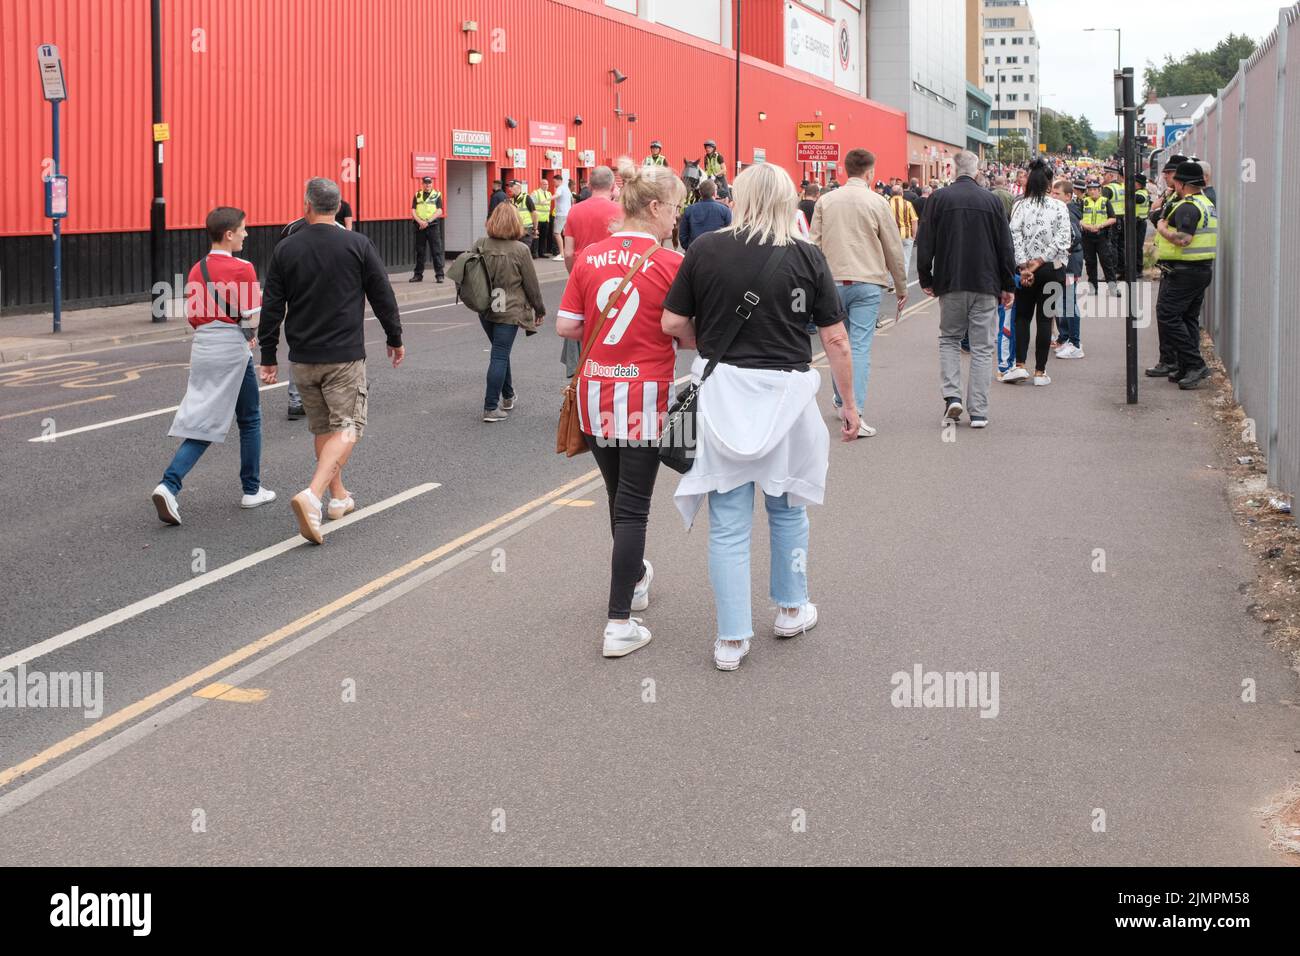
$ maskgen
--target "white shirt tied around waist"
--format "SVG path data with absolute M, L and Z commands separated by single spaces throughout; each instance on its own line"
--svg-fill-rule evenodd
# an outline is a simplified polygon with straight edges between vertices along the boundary
M 821 377 L 815 369 L 799 372 L 740 368 L 720 362 L 701 390 L 697 420 L 697 453 L 691 470 L 681 477 L 674 499 L 688 529 L 709 491 L 725 492 L 752 481 L 774 498 L 788 493 L 790 506 L 822 504 L 829 459 L 829 432 L 815 405 Z M 692 378 L 698 382 L 708 361 L 697 356 L 692 366 Z

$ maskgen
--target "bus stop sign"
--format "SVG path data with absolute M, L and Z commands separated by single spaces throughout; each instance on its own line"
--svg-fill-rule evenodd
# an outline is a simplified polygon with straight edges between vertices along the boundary
M 50 44 L 42 44 L 37 46 L 38 64 L 44 99 L 48 101 L 61 101 L 67 98 L 66 88 L 61 60 L 57 46 Z

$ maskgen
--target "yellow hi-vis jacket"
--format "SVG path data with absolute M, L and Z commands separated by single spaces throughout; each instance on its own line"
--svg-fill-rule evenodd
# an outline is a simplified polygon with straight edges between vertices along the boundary
M 1166 223 L 1178 207 L 1186 203 L 1191 203 L 1196 206 L 1200 213 L 1200 220 L 1190 243 L 1186 247 L 1181 247 L 1167 240 L 1164 236 L 1157 234 L 1156 241 L 1156 258 L 1161 261 L 1211 261 L 1216 259 L 1218 227 L 1216 207 L 1203 194 L 1197 193 L 1174 202 L 1170 208 Z
M 535 206 L 535 215 L 538 223 L 545 223 L 550 221 L 550 209 L 553 196 L 545 187 L 536 189 L 531 195 Z

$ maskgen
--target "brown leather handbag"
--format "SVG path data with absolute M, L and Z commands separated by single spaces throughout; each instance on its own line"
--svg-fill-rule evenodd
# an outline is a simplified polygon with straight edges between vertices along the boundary
M 591 323 L 593 333 L 586 340 L 574 376 L 564 388 L 556 441 L 556 453 L 572 457 L 589 450 L 580 425 L 577 385 L 577 380 L 581 373 L 588 355 L 597 338 L 604 333 L 610 314 L 625 294 L 635 274 L 649 261 L 660 247 L 657 242 L 642 256 L 637 258 L 620 284 L 609 298 L 597 320 Z

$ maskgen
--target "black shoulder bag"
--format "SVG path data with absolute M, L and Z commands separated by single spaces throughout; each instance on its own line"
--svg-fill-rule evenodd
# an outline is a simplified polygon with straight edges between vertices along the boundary
M 205 284 L 207 293 L 224 313 L 235 322 L 242 332 L 247 341 L 253 341 L 256 329 L 244 323 L 239 313 L 224 297 L 220 296 L 210 277 L 207 265 L 207 255 L 200 260 L 200 271 Z
M 699 391 L 718 363 L 730 348 L 744 323 L 758 306 L 762 298 L 753 288 L 765 290 L 767 282 L 776 274 L 794 240 L 785 245 L 774 246 L 761 269 L 753 276 L 748 284 L 750 291 L 745 292 L 713 357 L 708 363 L 698 383 L 690 383 L 668 411 L 658 445 L 658 456 L 662 464 L 680 473 L 686 473 L 693 466 L 697 442 L 696 419 Z

